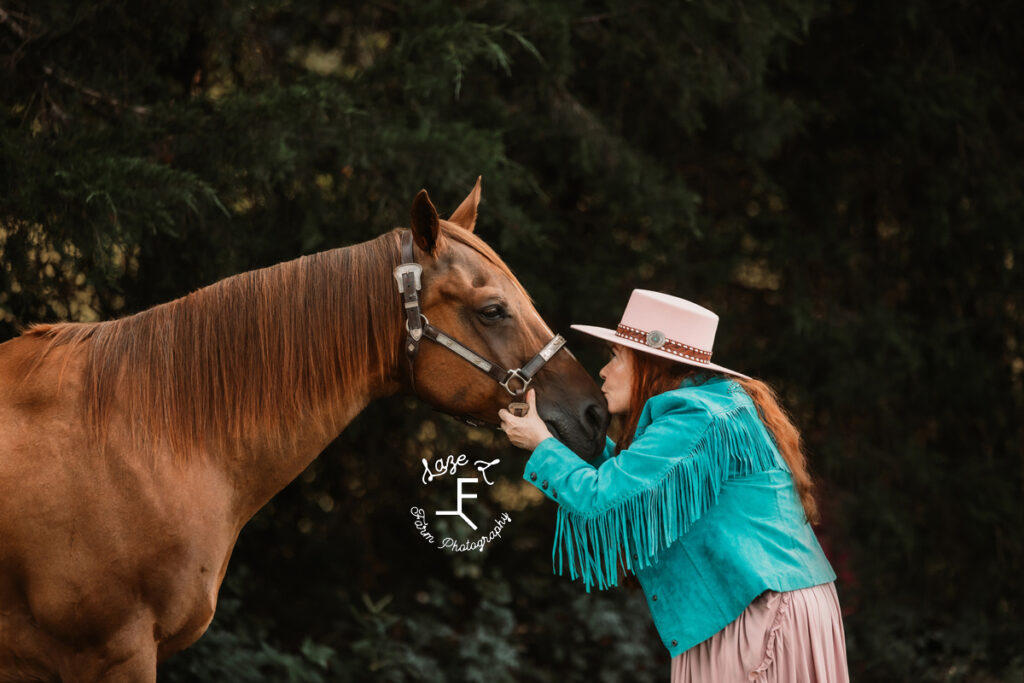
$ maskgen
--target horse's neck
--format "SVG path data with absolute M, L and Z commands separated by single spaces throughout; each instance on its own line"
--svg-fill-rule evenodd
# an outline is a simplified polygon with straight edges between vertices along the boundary
M 273 305 L 268 330 L 261 330 L 261 337 L 277 347 L 272 353 L 252 354 L 252 376 L 262 383 L 258 404 L 291 413 L 276 421 L 260 414 L 251 415 L 250 431 L 240 436 L 239 446 L 225 462 L 235 486 L 244 520 L 304 470 L 374 398 L 395 393 L 399 388 L 398 352 L 402 318 L 391 270 L 393 264 L 386 238 L 301 259 L 285 266 L 299 270 L 290 279 L 304 284 L 300 291 L 279 291 L 280 300 Z M 266 363 L 285 363 L 286 369 L 267 370 Z
M 83 361 L 83 401 L 92 438 L 128 458 L 159 452 L 171 464 L 202 458 L 224 473 L 236 491 L 240 512 L 251 514 L 303 470 L 373 398 L 398 391 L 403 327 L 402 309 L 391 271 L 399 262 L 397 235 L 393 232 L 366 243 L 311 255 L 272 267 L 231 277 L 183 298 L 123 319 L 95 325 L 68 324 L 35 327 L 26 336 L 42 344 L 34 367 L 41 369 L 59 348 L 72 349 Z
M 402 332 L 402 311 L 391 273 L 399 261 L 397 239 L 392 232 L 367 243 L 304 257 L 291 262 L 229 278 L 186 297 L 125 319 L 94 325 L 39 326 L 27 334 L 45 344 L 38 358 L 43 359 L 60 346 L 82 352 L 87 422 L 94 438 L 129 458 L 147 453 L 162 454 L 167 462 L 187 462 L 200 458 L 224 473 L 236 492 L 240 514 L 251 514 L 291 480 L 374 398 L 397 391 Z
M 398 388 L 381 385 L 352 393 L 343 401 L 322 406 L 320 415 L 310 415 L 309 432 L 294 434 L 283 447 L 277 434 L 257 435 L 237 450 L 235 456 L 223 459 L 221 466 L 235 492 L 237 523 L 243 524 L 276 494 L 299 475 L 324 449 L 367 405 L 374 397 L 394 392 Z M 327 420 L 337 428 L 330 436 L 317 427 L 325 421 L 324 415 L 329 415 Z M 301 424 L 297 427 L 300 432 L 304 428 Z

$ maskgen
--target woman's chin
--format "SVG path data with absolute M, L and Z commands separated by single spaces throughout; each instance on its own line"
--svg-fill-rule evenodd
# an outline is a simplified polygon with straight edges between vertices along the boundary
M 616 404 L 614 401 L 608 401 L 608 411 L 610 415 L 615 416 L 619 416 L 623 415 L 628 411 L 626 406 Z

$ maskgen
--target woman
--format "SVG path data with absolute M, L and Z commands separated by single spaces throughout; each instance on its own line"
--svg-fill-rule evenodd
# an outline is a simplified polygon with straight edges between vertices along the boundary
M 589 464 L 554 438 L 536 413 L 534 392 L 528 393 L 529 412 L 521 418 L 502 410 L 502 427 L 513 444 L 532 451 L 523 476 L 559 505 L 555 539 L 559 575 L 567 563 L 571 576 L 601 589 L 616 585 L 620 571 L 633 572 L 644 590 L 657 630 L 672 658 L 671 681 L 848 682 L 843 626 L 831 568 L 810 528 L 817 512 L 798 433 L 765 384 L 710 362 L 718 316 L 684 299 L 635 289 L 616 330 L 574 324 L 573 328 L 612 343 L 613 357 L 600 372 L 610 413 L 624 418 L 621 443 L 608 442 L 603 455 Z

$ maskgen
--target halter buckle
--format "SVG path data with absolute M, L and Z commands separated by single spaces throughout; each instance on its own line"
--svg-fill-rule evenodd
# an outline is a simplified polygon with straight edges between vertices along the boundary
M 517 417 L 525 417 L 529 412 L 529 406 L 527 403 L 519 402 L 513 402 L 508 405 L 508 409 L 511 414 Z
M 393 272 L 400 292 L 404 294 L 404 289 L 403 276 L 409 272 L 414 276 L 415 290 L 418 291 L 421 289 L 421 280 L 422 266 L 414 262 L 412 263 L 404 263 L 396 266 Z

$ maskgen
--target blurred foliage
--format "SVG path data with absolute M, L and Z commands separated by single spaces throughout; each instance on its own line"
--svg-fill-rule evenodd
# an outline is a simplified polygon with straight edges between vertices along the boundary
M 552 327 L 565 330 L 570 321 L 613 323 L 633 286 L 661 289 L 698 301 L 722 315 L 715 358 L 777 385 L 802 429 L 822 485 L 823 541 L 839 573 L 854 680 L 1022 681 L 1024 510 L 1024 234 L 1019 213 L 1024 169 L 1020 46 L 1024 6 L 991 2 L 783 2 L 507 1 L 330 3 L 317 0 L 133 3 L 110 0 L 7 0 L 0 5 L 0 340 L 33 321 L 103 319 L 142 310 L 234 273 L 323 249 L 360 242 L 406 221 L 412 195 L 427 186 L 441 211 L 453 209 L 482 173 L 484 190 L 478 230 L 516 270 Z M 474 680 L 664 680 L 669 663 L 637 593 L 584 594 L 567 580 L 549 579 L 553 510 L 519 482 L 522 455 L 398 396 L 373 405 L 242 533 L 209 634 L 160 670 L 167 681 Z M 421 541 L 407 512 L 420 496 L 419 457 L 450 453 L 499 454 L 511 531 L 485 553 L 445 554 Z M 574 351 L 594 371 L 599 350 L 574 342 Z

